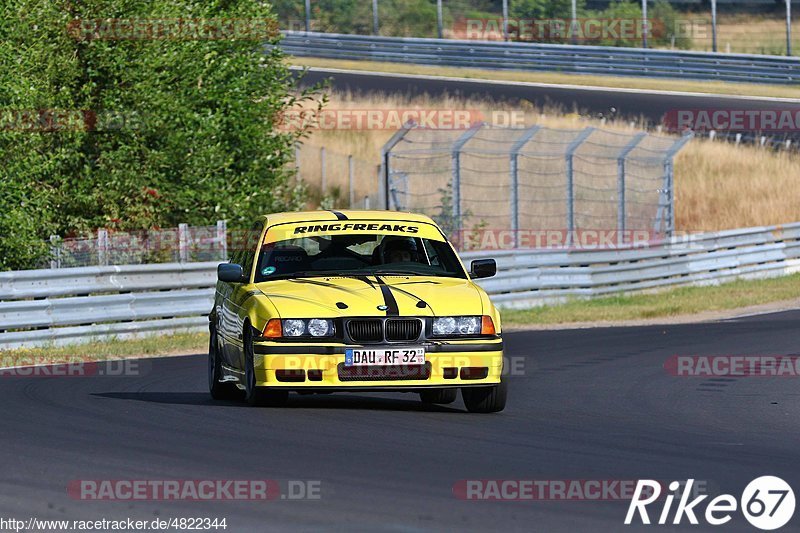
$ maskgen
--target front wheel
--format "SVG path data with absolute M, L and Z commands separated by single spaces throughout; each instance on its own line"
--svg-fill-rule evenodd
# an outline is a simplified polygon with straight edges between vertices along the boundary
M 445 389 L 423 390 L 419 392 L 422 403 L 427 404 L 450 404 L 456 401 L 457 397 L 457 389 L 453 388 Z
M 489 413 L 500 412 L 505 408 L 507 396 L 507 383 L 502 380 L 499 384 L 484 387 L 464 388 L 461 389 L 463 401 L 466 407 L 469 412 L 478 413 Z
M 210 330 L 208 356 L 208 379 L 209 391 L 212 398 L 216 400 L 231 400 L 236 399 L 240 396 L 238 388 L 232 383 L 221 381 L 224 377 L 221 361 L 217 348 L 217 335 L 213 326 Z
M 247 329 L 243 336 L 245 355 L 245 399 L 248 404 L 252 406 L 264 407 L 268 406 L 277 407 L 284 405 L 288 399 L 288 390 L 270 389 L 256 386 L 256 382 L 254 364 L 254 353 L 251 335 Z

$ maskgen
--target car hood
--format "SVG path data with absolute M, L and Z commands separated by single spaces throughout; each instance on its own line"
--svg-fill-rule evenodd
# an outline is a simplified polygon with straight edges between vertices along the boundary
M 348 276 L 344 277 L 315 277 L 268 281 L 257 284 L 257 288 L 271 300 L 283 318 L 306 318 L 313 317 L 330 318 L 340 316 L 385 316 L 396 313 L 403 316 L 483 315 L 480 289 L 469 280 L 464 279 L 424 276 Z M 388 306 L 384 311 L 378 306 Z

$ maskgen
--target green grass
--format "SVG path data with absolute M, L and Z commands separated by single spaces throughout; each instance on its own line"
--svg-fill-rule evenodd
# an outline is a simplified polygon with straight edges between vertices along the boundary
M 208 333 L 180 333 L 161 336 L 150 336 L 137 339 L 120 339 L 65 346 L 47 346 L 10 350 L 0 350 L 0 367 L 23 365 L 111 360 L 135 357 L 142 357 L 188 353 L 205 353 L 207 349 Z
M 670 317 L 708 312 L 727 310 L 800 298 L 800 273 L 787 276 L 764 280 L 738 280 L 717 286 L 677 288 L 660 292 L 598 298 L 590 300 L 575 300 L 562 304 L 522 310 L 502 310 L 503 325 L 513 326 L 586 322 L 635 320 Z

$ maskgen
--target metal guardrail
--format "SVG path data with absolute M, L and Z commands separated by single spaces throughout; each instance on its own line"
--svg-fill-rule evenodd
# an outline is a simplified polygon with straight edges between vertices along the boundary
M 463 252 L 464 262 L 483 257 L 494 257 L 498 263 L 498 276 L 479 281 L 500 307 L 527 307 L 563 301 L 569 298 L 585 298 L 681 285 L 715 284 L 738 278 L 766 278 L 800 272 L 800 222 L 782 226 L 759 227 L 672 238 L 656 245 L 595 250 L 531 250 Z M 0 349 L 47 344 L 67 344 L 96 339 L 178 331 L 202 331 L 208 326 L 206 317 L 212 306 L 217 262 L 204 262 L 22 271 L 0 273 Z
M 765 83 L 796 83 L 800 78 L 800 59 L 789 57 L 742 54 L 713 53 L 635 48 L 500 42 L 444 39 L 387 37 L 286 31 L 280 46 L 288 55 L 350 60 L 369 60 L 443 66 L 534 71 L 554 71 L 574 73 L 677 78 Z

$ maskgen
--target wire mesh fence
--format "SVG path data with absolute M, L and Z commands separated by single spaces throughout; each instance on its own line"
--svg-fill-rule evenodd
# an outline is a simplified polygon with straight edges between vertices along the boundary
M 584 235 L 614 236 L 612 245 L 629 244 L 633 232 L 646 232 L 648 242 L 672 236 L 674 226 L 672 158 L 690 137 L 660 137 L 641 132 L 627 133 L 607 131 L 590 127 L 582 130 L 562 130 L 536 126 L 525 129 L 502 128 L 479 124 L 467 130 L 437 130 L 417 128 L 410 125 L 393 137 L 384 147 L 384 185 L 389 209 L 418 211 L 433 217 L 461 249 L 487 248 L 484 238 L 488 235 L 497 240 L 500 231 L 507 239 L 505 247 L 579 246 Z
M 67 268 L 71 267 L 186 262 L 226 260 L 228 252 L 228 235 L 225 221 L 219 221 L 213 226 L 189 226 L 181 223 L 178 228 L 172 228 L 127 232 L 110 231 L 106 229 L 98 229 L 95 235 L 76 238 L 62 238 L 58 236 L 50 236 L 51 250 L 49 259 L 39 268 Z

